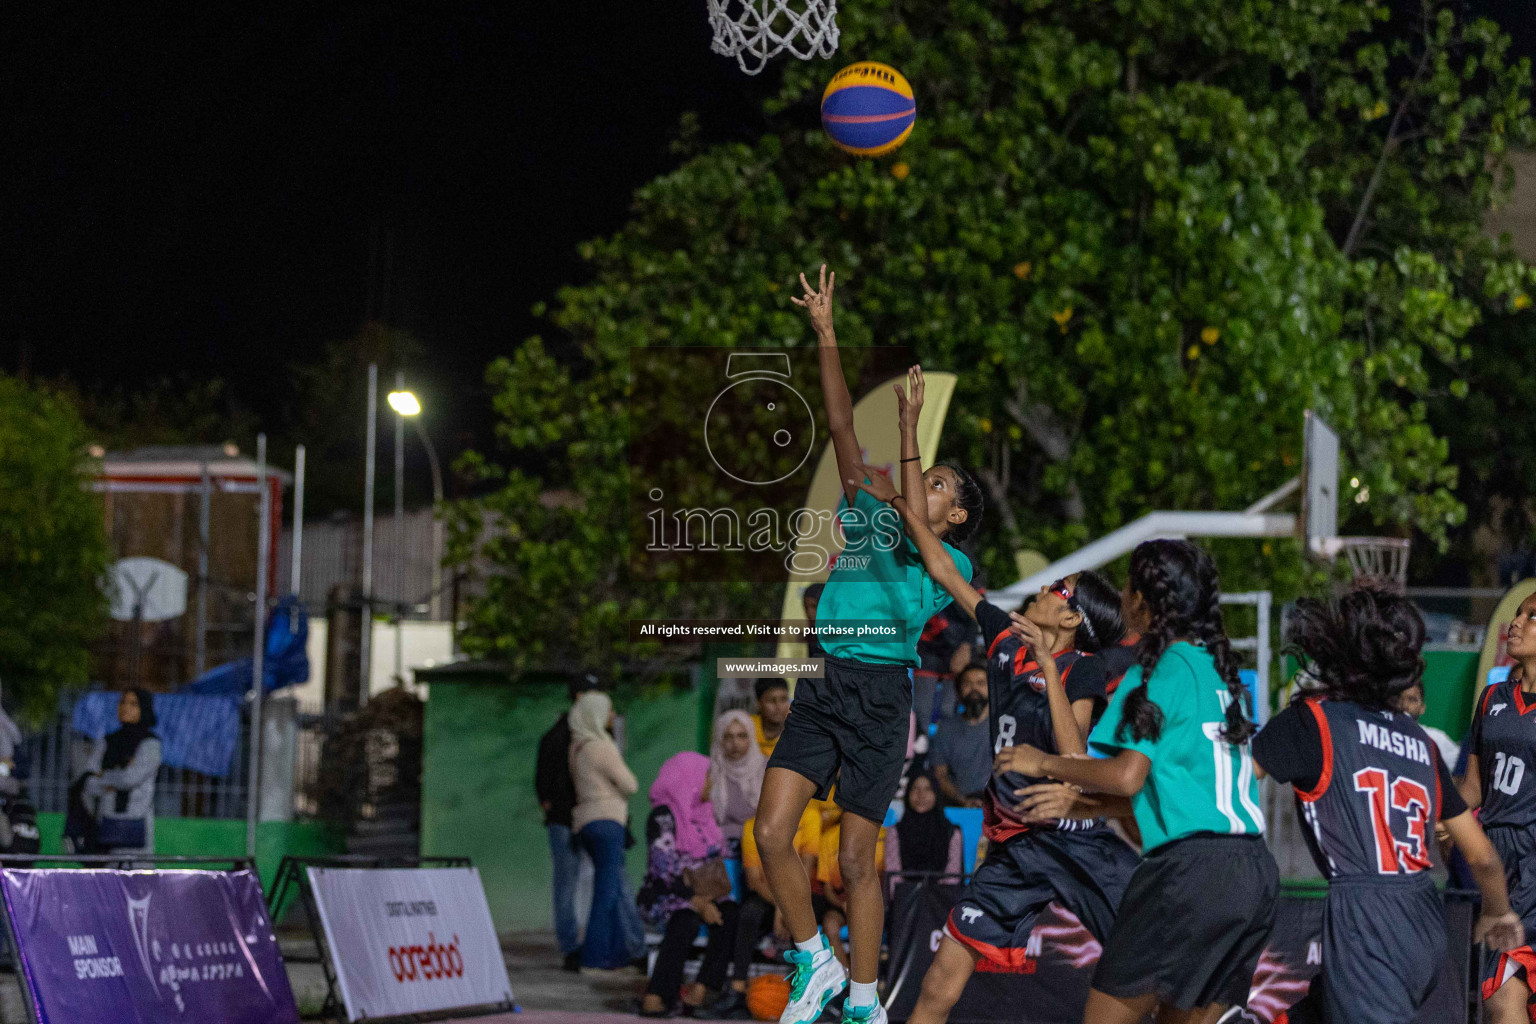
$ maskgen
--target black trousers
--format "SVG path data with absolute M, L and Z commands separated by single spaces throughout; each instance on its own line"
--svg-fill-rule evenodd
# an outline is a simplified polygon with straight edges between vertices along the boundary
M 775 911 L 774 905 L 755 892 L 750 892 L 740 906 L 731 976 L 734 981 L 745 981 L 749 978 L 750 968 L 759 942 L 773 927 Z
M 703 922 L 699 914 L 690 907 L 675 912 L 668 920 L 646 991 L 661 998 L 670 1007 L 676 1003 L 683 983 L 685 966 Z M 717 903 L 723 924 L 708 926 L 708 941 L 697 979 L 706 989 L 717 991 L 723 988 L 735 945 L 739 912 L 738 905 L 732 901 Z

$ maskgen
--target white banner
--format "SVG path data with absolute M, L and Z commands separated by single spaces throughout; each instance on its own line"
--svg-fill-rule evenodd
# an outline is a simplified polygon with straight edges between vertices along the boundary
M 473 868 L 364 869 L 310 867 L 306 869 L 350 1021 L 380 1017 L 513 1002 L 510 984 L 478 871 Z

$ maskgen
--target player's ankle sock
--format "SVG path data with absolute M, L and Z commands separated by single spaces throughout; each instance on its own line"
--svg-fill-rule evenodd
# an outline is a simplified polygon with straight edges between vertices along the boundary
M 878 1002 L 877 983 L 850 982 L 847 998 L 847 1005 L 854 1007 L 872 1006 Z
M 801 942 L 796 942 L 796 947 L 799 951 L 807 953 L 817 953 L 823 950 L 826 945 L 826 941 L 821 930 L 819 929 L 812 939 Z

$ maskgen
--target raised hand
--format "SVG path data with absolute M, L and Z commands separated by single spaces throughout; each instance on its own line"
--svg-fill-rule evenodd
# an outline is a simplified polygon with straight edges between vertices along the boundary
M 915 365 L 909 368 L 905 389 L 900 381 L 893 384 L 897 400 L 899 425 L 903 430 L 916 428 L 924 400 L 924 382 L 921 366 Z
M 878 500 L 884 502 L 888 502 L 900 495 L 891 479 L 874 468 L 864 465 L 863 470 L 864 474 L 868 479 L 868 483 L 850 478 L 845 482 L 850 486 L 856 487 L 867 492 Z
M 829 276 L 826 265 L 822 264 L 820 268 L 819 288 L 812 288 L 803 273 L 800 274 L 800 281 L 804 289 L 804 298 L 791 296 L 791 301 L 807 310 L 813 327 L 819 338 L 828 339 L 832 338 L 833 328 L 832 299 L 835 288 L 835 272 Z
M 1016 612 L 1010 612 L 1011 622 L 1010 631 L 1029 647 L 1039 657 L 1049 656 L 1052 652 L 1041 650 L 1044 640 L 1042 627 Z

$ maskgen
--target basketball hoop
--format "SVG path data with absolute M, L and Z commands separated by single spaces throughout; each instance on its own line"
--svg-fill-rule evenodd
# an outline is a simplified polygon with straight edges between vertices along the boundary
M 1353 581 L 1356 586 L 1371 586 L 1400 593 L 1406 588 L 1411 540 L 1404 538 L 1370 536 L 1330 538 L 1322 544 L 1323 553 L 1335 559 L 1342 553 L 1349 563 Z
M 836 0 L 707 0 L 710 22 L 713 33 L 712 52 L 736 59 L 742 71 L 751 76 L 760 73 L 771 58 L 786 50 L 798 59 L 829 58 L 836 53 L 839 37 L 836 21 Z

